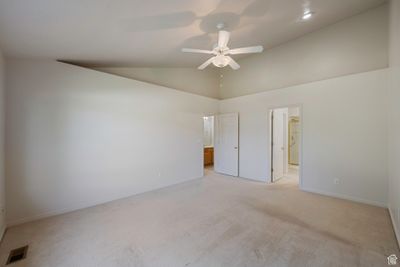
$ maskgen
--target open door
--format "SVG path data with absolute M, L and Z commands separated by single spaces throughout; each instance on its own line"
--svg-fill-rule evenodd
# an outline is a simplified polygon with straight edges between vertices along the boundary
M 215 116 L 215 126 L 214 163 L 214 169 L 216 172 L 233 176 L 238 176 L 238 138 L 239 134 L 238 115 L 237 113 L 232 113 L 230 114 L 223 114 Z
M 271 134 L 272 143 L 271 141 L 272 149 L 271 148 L 272 156 L 272 181 L 276 181 L 284 176 L 286 171 L 286 148 L 285 150 L 286 144 L 286 136 L 287 126 L 286 128 L 287 120 L 287 108 L 283 108 L 281 109 L 274 109 L 271 113 L 271 125 L 272 129 Z

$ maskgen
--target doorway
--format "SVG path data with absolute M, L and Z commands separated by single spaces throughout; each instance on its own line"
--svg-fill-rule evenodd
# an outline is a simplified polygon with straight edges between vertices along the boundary
M 214 116 L 204 116 L 203 119 L 204 130 L 203 133 L 203 149 L 204 157 L 203 162 L 205 170 L 213 170 L 214 168 Z
M 274 183 L 279 181 L 286 182 L 298 185 L 300 178 L 300 165 L 301 137 L 301 128 L 300 107 L 296 106 L 292 106 L 288 107 L 284 107 L 271 109 L 269 114 L 270 122 L 270 136 L 271 178 L 271 182 Z
M 203 163 L 205 171 L 214 171 L 221 174 L 232 176 L 238 176 L 239 174 L 238 158 L 239 154 L 239 117 L 238 113 L 227 113 L 225 114 L 220 114 L 212 116 L 207 116 L 203 117 L 204 123 L 203 144 L 204 158 Z

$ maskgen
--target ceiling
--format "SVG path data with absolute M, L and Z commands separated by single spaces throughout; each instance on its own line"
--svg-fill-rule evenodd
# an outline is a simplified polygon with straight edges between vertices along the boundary
M 315 30 L 382 4 L 386 0 L 144 0 L 0 0 L 0 47 L 7 57 L 57 59 L 92 66 L 172 67 L 196 67 L 209 57 L 199 54 L 185 54 L 179 51 L 184 47 L 210 49 L 216 41 L 216 24 L 223 21 L 231 34 L 231 40 L 229 44 L 231 48 L 261 44 L 267 49 Z M 304 8 L 310 8 L 315 14 L 311 20 L 300 21 Z

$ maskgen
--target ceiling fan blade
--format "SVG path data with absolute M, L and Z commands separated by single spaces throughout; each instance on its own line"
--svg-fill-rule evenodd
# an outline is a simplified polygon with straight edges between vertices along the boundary
M 204 69 L 210 64 L 211 64 L 215 57 L 212 57 L 209 59 L 197 68 L 200 70 L 203 70 Z
M 208 50 L 196 49 L 186 48 L 182 48 L 182 52 L 197 53 L 212 54 L 214 54 L 214 51 Z
M 229 50 L 228 53 L 229 54 L 235 55 L 236 54 L 255 53 L 259 53 L 263 51 L 263 47 L 261 46 L 253 46 L 251 47 L 246 47 L 234 49 Z
M 241 67 L 240 66 L 236 61 L 231 58 L 232 57 L 227 56 L 228 60 L 229 59 L 228 63 L 231 68 L 235 70 L 237 70 Z
M 228 41 L 229 43 L 230 33 L 227 31 L 219 31 L 218 38 L 218 47 L 222 48 L 227 47 Z

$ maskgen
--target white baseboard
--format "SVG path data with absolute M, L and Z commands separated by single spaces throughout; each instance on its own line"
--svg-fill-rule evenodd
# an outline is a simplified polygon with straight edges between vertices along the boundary
M 359 198 L 341 194 L 324 191 L 316 189 L 301 187 L 300 189 L 303 191 L 331 197 L 348 200 L 360 203 L 376 206 L 380 207 L 387 208 L 387 203 L 383 203 L 376 201 Z
M 161 190 L 173 186 L 185 183 L 196 179 L 203 178 L 202 177 L 193 177 L 179 181 L 174 182 L 155 188 L 143 191 L 129 193 L 129 194 L 111 198 L 105 198 L 97 201 L 85 202 L 81 202 L 77 204 L 72 205 L 68 207 L 56 210 L 44 212 L 42 213 L 17 219 L 7 221 L 6 226 L 7 227 L 15 226 L 34 221 L 71 212 L 100 205 L 119 200 L 131 197 L 137 195 L 159 190 Z
M 389 212 L 393 227 L 395 234 L 398 244 L 399 248 L 400 246 L 400 233 L 398 228 L 397 227 L 397 223 L 396 225 L 394 215 L 393 213 L 390 207 L 388 208 Z
M 87 208 L 92 207 L 110 202 L 111 202 L 119 199 L 109 199 L 111 200 L 106 200 L 97 202 L 93 202 L 89 204 L 78 205 L 70 208 L 66 208 L 54 211 L 45 212 L 43 213 L 30 216 L 19 219 L 13 220 L 7 222 L 7 227 L 17 226 L 22 224 L 39 220 L 67 213 Z M 120 198 L 124 198 L 126 197 L 122 197 Z
M 2 241 L 6 230 L 6 225 L 4 225 L 0 231 L 0 243 Z

